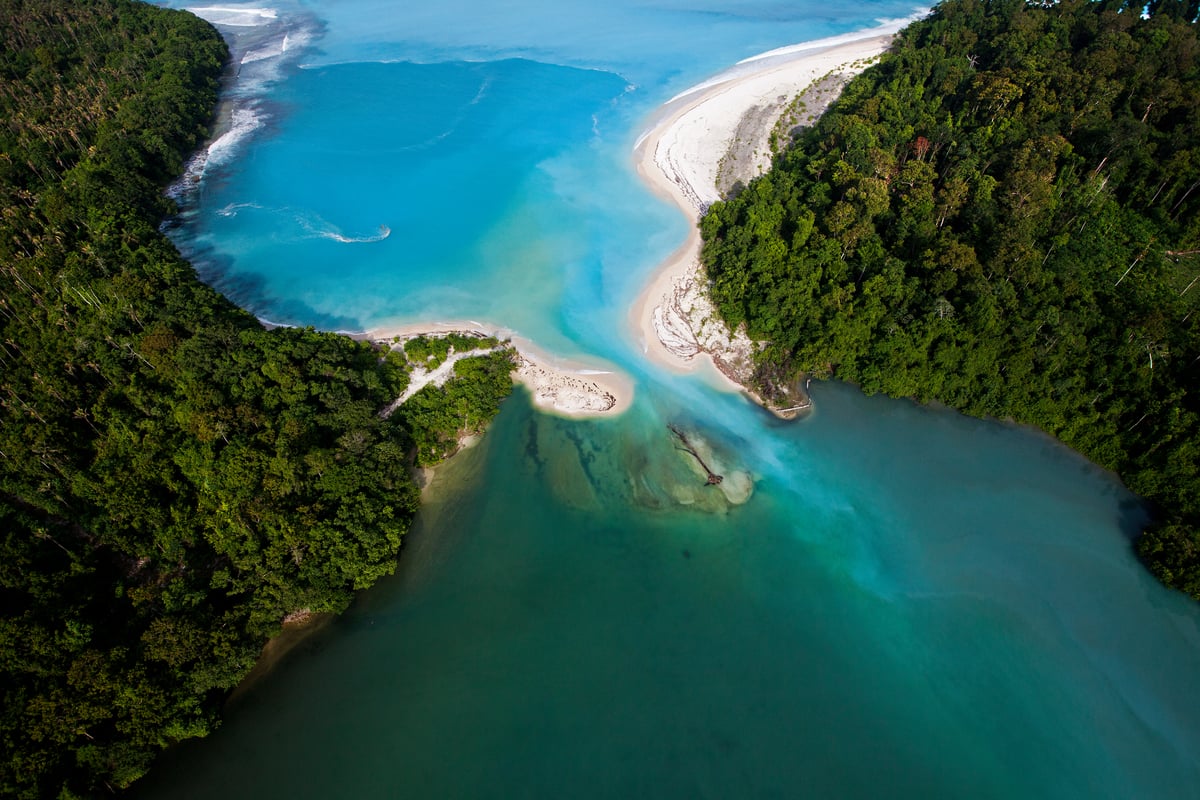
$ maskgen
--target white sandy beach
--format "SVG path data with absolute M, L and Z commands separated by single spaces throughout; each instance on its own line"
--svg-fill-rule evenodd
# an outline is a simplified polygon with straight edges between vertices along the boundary
M 608 364 L 559 357 L 545 352 L 526 339 L 513 335 L 511 331 L 484 322 L 466 321 L 419 323 L 382 328 L 371 331 L 362 338 L 388 343 L 396 337 L 404 339 L 426 334 L 475 333 L 509 341 L 518 352 L 517 365 L 512 377 L 528 388 L 536 406 L 546 412 L 571 417 L 586 417 L 605 414 L 618 414 L 628 409 L 632 402 L 634 392 L 632 379 Z M 445 379 L 451 371 L 453 363 L 449 361 L 430 374 L 414 375 L 414 383 L 406 393 L 408 397 L 423 385 Z M 406 398 L 397 399 L 396 406 Z
M 631 310 L 630 322 L 648 357 L 665 368 L 681 371 L 708 361 L 737 385 L 743 368 L 748 368 L 753 344 L 743 335 L 730 336 L 707 303 L 699 261 L 701 240 L 697 226 L 704 209 L 721 198 L 716 185 L 721 163 L 737 138 L 757 137 L 751 148 L 754 174 L 770 168 L 769 135 L 790 100 L 830 72 L 857 73 L 888 48 L 895 34 L 891 29 L 862 30 L 861 37 L 820 48 L 820 43 L 783 48 L 745 61 L 671 100 L 661 109 L 650 131 L 641 137 L 634 149 L 638 173 L 657 193 L 674 201 L 693 223 L 685 242 L 661 264 Z M 744 121 L 753 110 L 756 130 L 748 131 Z

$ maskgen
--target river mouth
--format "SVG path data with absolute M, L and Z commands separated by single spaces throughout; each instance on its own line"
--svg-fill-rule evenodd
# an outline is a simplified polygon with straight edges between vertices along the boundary
M 1200 785 L 1200 636 L 1196 609 L 1146 576 L 1127 546 L 1144 512 L 1114 480 L 1040 435 L 830 385 L 814 385 L 815 413 L 786 423 L 699 376 L 669 374 L 648 363 L 627 318 L 645 279 L 688 233 L 679 211 L 651 197 L 628 164 L 637 130 L 658 104 L 748 54 L 869 24 L 842 8 L 800 4 L 781 23 L 750 4 L 726 4 L 713 13 L 658 8 L 648 31 L 635 32 L 621 14 L 648 24 L 646 8 L 633 3 L 561 7 L 599 16 L 568 42 L 562 10 L 521 3 L 507 20 L 469 3 L 411 18 L 389 4 L 361 2 L 317 7 L 326 35 L 263 97 L 273 115 L 201 189 L 178 234 L 255 312 L 275 321 L 352 331 L 432 319 L 496 320 L 564 357 L 596 356 L 628 372 L 637 392 L 621 417 L 581 422 L 539 414 L 519 388 L 482 439 L 438 471 L 396 573 L 296 650 L 238 703 L 216 735 L 173 751 L 141 790 L 144 797 L 379 796 L 755 796 L 777 794 L 875 798 L 883 784 L 893 796 L 1169 796 L 1171 787 Z M 799 13 L 842 15 L 841 26 L 780 39 Z M 885 3 L 852 13 L 901 17 L 911 9 Z M 682 428 L 701 456 L 679 450 L 668 425 Z M 545 46 L 514 47 L 520 25 Z M 425 38 L 404 46 L 400 20 Z M 561 64 L 553 56 L 573 47 L 582 55 Z

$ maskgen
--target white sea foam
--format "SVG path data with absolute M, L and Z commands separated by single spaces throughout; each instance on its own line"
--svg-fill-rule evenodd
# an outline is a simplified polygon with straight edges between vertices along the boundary
M 313 215 L 296 214 L 295 219 L 304 229 L 314 236 L 348 244 L 375 243 L 387 239 L 391 233 L 390 227 L 385 224 L 379 224 L 376 233 L 358 236 L 346 235 L 337 227 L 327 222 L 319 216 Z
M 247 201 L 242 203 L 231 203 L 216 211 L 217 214 L 224 217 L 235 217 L 242 208 L 260 209 L 263 207 L 258 204 Z
M 281 57 L 291 50 L 301 49 L 308 44 L 312 37 L 309 31 L 302 30 L 290 30 L 283 33 L 282 37 L 263 46 L 248 50 L 241 58 L 239 63 L 244 65 L 268 59 Z
M 376 234 L 361 236 L 346 236 L 336 232 L 320 232 L 319 235 L 342 243 L 373 243 L 382 241 L 386 239 L 390 236 L 391 230 L 387 225 L 380 225 Z
M 272 58 L 276 58 L 283 54 L 284 50 L 284 40 L 281 40 L 277 43 L 273 43 L 267 46 L 249 51 L 244 54 L 239 63 L 243 65 Z
M 192 156 L 185 165 L 182 175 L 168 186 L 164 193 L 168 197 L 178 202 L 182 201 L 190 192 L 202 175 L 207 156 L 207 150 L 201 150 Z
M 264 116 L 253 107 L 233 108 L 229 129 L 206 147 L 195 153 L 187 163 L 180 178 L 170 185 L 166 191 L 167 196 L 180 201 L 203 179 L 209 167 L 226 163 L 237 153 L 237 147 L 241 141 L 265 124 Z M 237 208 L 228 206 L 217 213 L 231 216 L 235 214 L 237 209 L 251 204 L 237 204 Z
M 205 6 L 201 7 L 188 7 L 187 10 L 196 15 L 215 25 L 234 27 L 255 27 L 271 23 L 277 19 L 278 13 L 274 8 L 235 6 Z
M 266 121 L 265 115 L 260 112 L 255 104 L 245 106 L 232 109 L 230 128 L 207 147 L 207 159 L 209 163 L 220 164 L 226 163 L 236 152 L 238 145 L 247 137 L 262 127 Z
M 298 29 L 292 29 L 285 33 L 281 49 L 285 53 L 296 50 L 303 50 L 312 40 L 314 36 L 312 30 L 302 28 Z

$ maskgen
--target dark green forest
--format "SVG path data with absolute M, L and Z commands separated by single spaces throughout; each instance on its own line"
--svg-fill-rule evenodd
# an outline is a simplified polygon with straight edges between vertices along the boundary
M 702 219 L 703 259 L 714 300 L 726 321 L 764 343 L 758 358 L 758 380 L 767 391 L 800 373 L 854 382 L 867 392 L 942 402 L 967 413 L 1035 424 L 1120 476 L 1130 489 L 1148 501 L 1157 519 L 1136 543 L 1143 561 L 1163 582 L 1200 598 L 1200 233 L 1200 40 L 1196 0 L 1151 2 L 1149 10 L 1117 0 L 1029 3 L 1022 0 L 948 0 L 900 34 L 890 54 L 850 83 L 839 101 L 777 157 L 773 169 Z
M 162 748 L 213 730 L 223 701 L 291 611 L 342 611 L 357 591 L 390 573 L 419 501 L 410 471 L 420 446 L 423 463 L 451 450 L 459 427 L 481 428 L 511 389 L 507 349 L 459 362 L 460 379 L 418 393 L 419 405 L 383 419 L 379 414 L 408 384 L 408 360 L 341 336 L 300 329 L 267 329 L 203 284 L 157 227 L 176 210 L 162 190 L 209 134 L 227 51 L 216 31 L 196 17 L 125 0 L 0 0 L 0 555 L 0 796 L 29 798 L 109 795 L 135 782 Z

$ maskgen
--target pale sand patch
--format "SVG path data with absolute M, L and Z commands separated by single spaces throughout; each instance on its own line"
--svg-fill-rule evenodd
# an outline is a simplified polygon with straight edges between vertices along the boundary
M 739 143 L 735 139 L 753 134 L 757 140 L 748 147 L 758 173 L 770 166 L 770 152 L 763 144 L 791 100 L 813 82 L 834 71 L 859 72 L 890 46 L 896 29 L 907 20 L 890 28 L 861 31 L 862 37 L 817 49 L 801 44 L 750 59 L 680 95 L 661 108 L 651 129 L 637 141 L 634 154 L 638 173 L 654 191 L 675 203 L 692 222 L 686 241 L 662 263 L 631 309 L 630 323 L 648 358 L 673 371 L 693 370 L 697 362 L 712 364 L 739 389 L 749 380 L 753 344 L 741 330 L 729 333 L 706 297 L 704 276 L 699 261 L 701 238 L 697 227 L 701 214 L 720 197 L 716 186 L 722 161 Z M 758 131 L 748 132 L 746 122 L 752 112 Z
M 513 377 L 528 388 L 537 407 L 545 412 L 570 417 L 583 417 L 620 414 L 631 406 L 634 392 L 632 379 L 601 360 L 568 359 L 544 352 L 527 339 L 513 335 L 511 331 L 486 323 L 471 320 L 463 321 L 406 324 L 373 330 L 362 337 L 387 344 L 397 337 L 403 340 L 424 334 L 443 334 L 453 332 L 491 336 L 511 343 L 518 355 Z M 444 366 L 435 372 L 447 373 L 440 376 L 444 379 L 452 368 Z M 423 385 L 432 381 L 425 379 Z M 432 379 L 432 375 L 421 377 Z

